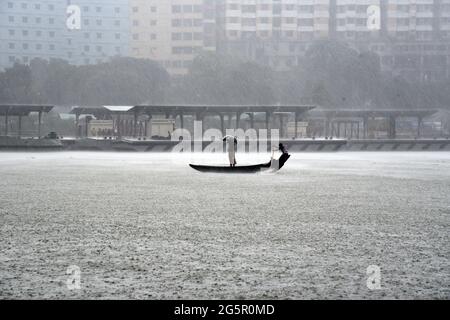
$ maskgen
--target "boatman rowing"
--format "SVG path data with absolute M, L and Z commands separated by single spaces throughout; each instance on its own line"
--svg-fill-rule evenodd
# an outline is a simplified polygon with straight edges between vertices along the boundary
M 237 163 L 236 160 L 235 155 L 237 147 L 237 137 L 229 135 L 226 135 L 222 140 L 227 142 L 228 151 L 228 155 L 230 164 L 230 167 L 235 167 Z

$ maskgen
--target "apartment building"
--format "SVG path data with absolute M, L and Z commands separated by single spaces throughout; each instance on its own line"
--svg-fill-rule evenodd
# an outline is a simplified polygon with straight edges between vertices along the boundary
M 329 37 L 329 0 L 249 0 L 245 1 L 237 0 L 220 0 L 217 9 L 218 33 L 217 47 L 219 51 L 249 57 L 259 62 L 282 70 L 291 67 L 297 63 L 297 57 L 307 48 L 301 43 L 307 43 L 317 39 L 323 39 Z
M 16 61 L 27 63 L 34 58 L 62 58 L 74 64 L 88 64 L 101 62 L 117 55 L 151 59 L 160 62 L 173 76 L 186 74 L 195 57 L 201 52 L 210 51 L 242 56 L 281 71 L 288 70 L 297 64 L 311 44 L 318 40 L 335 39 L 345 41 L 359 50 L 371 50 L 380 54 L 383 69 L 421 81 L 431 81 L 449 77 L 450 61 L 450 0 L 184 0 L 1 0 L 0 5 L 0 68 L 10 66 Z
M 0 5 L 0 68 L 10 67 L 16 62 L 28 64 L 33 58 L 52 59 L 50 58 L 64 59 L 73 64 L 86 64 L 99 63 L 117 55 L 129 55 L 129 9 L 127 0 L 1 0 Z
M 315 41 L 325 39 L 336 39 L 348 42 L 357 49 L 375 51 L 381 56 L 383 69 L 422 81 L 437 80 L 449 76 L 450 58 L 450 41 L 449 32 L 450 0 L 275 0 L 220 0 L 218 6 L 218 42 L 217 49 L 222 52 L 244 56 L 279 70 L 287 70 L 296 65 L 310 45 Z
M 148 58 L 160 62 L 172 75 L 181 75 L 186 74 L 195 57 L 204 50 L 215 50 L 215 1 L 195 0 L 169 0 L 165 1 L 155 0 L 130 0 L 131 22 L 131 56 L 139 58 Z

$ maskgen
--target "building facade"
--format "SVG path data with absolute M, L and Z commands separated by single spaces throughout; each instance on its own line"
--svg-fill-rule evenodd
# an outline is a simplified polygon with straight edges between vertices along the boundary
M 148 58 L 160 62 L 172 75 L 186 74 L 194 58 L 204 50 L 215 51 L 215 2 L 210 0 L 168 0 L 164 1 L 154 0 L 130 0 L 131 20 L 131 56 L 139 58 Z
M 373 51 L 380 55 L 383 69 L 419 81 L 432 81 L 450 77 L 450 0 L 163 0 L 0 0 L 0 68 L 11 66 L 15 62 L 27 63 L 34 58 L 62 58 L 74 64 L 89 64 L 102 62 L 114 56 L 129 56 L 159 61 L 173 76 L 186 74 L 195 57 L 201 52 L 210 51 L 241 56 L 269 66 L 280 71 L 288 70 L 299 63 L 310 45 L 319 40 L 333 39 L 345 41 L 356 49 Z
M 0 0 L 0 68 L 10 67 L 16 62 L 28 64 L 33 58 L 52 59 L 63 59 L 73 64 L 90 64 L 102 62 L 116 55 L 129 55 L 129 11 L 128 0 Z
M 333 39 L 345 41 L 357 49 L 374 51 L 381 56 L 382 68 L 421 81 L 431 81 L 449 77 L 450 59 L 450 0 L 274 0 L 219 0 L 217 10 L 218 31 L 217 48 L 220 52 L 244 56 L 282 71 L 296 65 L 311 44 L 318 40 Z

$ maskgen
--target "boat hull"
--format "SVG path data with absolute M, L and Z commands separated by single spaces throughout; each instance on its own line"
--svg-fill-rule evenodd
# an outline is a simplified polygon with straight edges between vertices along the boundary
M 245 166 L 237 166 L 233 167 L 229 166 L 214 166 L 198 165 L 190 164 L 190 167 L 198 171 L 203 172 L 226 173 L 255 173 L 260 172 L 260 171 L 265 169 L 269 169 L 271 165 L 271 162 L 267 162 L 269 163 L 255 165 Z
M 267 163 L 245 166 L 237 166 L 233 167 L 229 166 L 216 166 L 198 165 L 190 164 L 190 167 L 196 170 L 201 172 L 224 173 L 256 173 L 264 170 L 273 169 L 277 171 L 281 169 L 290 157 L 290 154 L 284 153 L 280 158 L 273 163 L 270 161 Z

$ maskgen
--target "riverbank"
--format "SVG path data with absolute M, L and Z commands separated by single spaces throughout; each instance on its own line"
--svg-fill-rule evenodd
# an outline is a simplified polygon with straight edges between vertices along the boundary
M 61 140 L 41 139 L 24 139 L 5 137 L 0 137 L 0 151 L 20 150 L 18 151 L 55 150 L 82 151 L 104 151 L 137 152 L 170 152 L 180 142 L 167 140 L 149 140 L 127 139 L 118 140 L 108 139 L 65 139 Z M 323 152 L 392 151 L 450 151 L 450 139 L 377 139 L 355 140 L 333 139 L 311 139 L 283 140 L 279 140 L 287 147 L 290 152 Z M 270 151 L 271 147 L 270 143 L 259 144 L 254 142 L 246 142 L 245 147 L 247 151 L 256 145 L 259 151 Z M 186 146 L 190 146 L 191 150 L 198 150 L 195 141 L 186 144 Z M 203 142 L 199 144 L 203 150 L 212 142 Z

